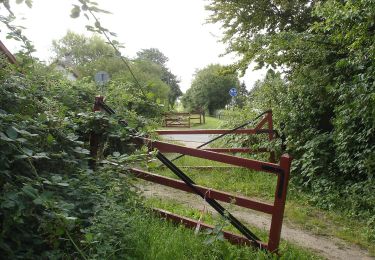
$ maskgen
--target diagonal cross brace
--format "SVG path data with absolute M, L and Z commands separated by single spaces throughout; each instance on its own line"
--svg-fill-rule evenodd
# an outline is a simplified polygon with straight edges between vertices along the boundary
M 164 164 L 191 188 L 195 193 L 201 197 L 210 205 L 221 215 L 224 217 L 239 231 L 248 239 L 254 243 L 256 247 L 262 248 L 260 243 L 260 239 L 245 226 L 241 222 L 228 212 L 226 211 L 224 207 L 215 200 L 211 198 L 207 198 L 200 190 L 195 187 L 195 182 L 192 180 L 183 172 L 167 158 L 161 153 L 159 151 L 156 156 L 160 161 Z

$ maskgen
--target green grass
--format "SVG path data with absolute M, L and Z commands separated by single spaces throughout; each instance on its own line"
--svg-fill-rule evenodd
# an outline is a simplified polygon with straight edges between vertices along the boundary
M 191 128 L 194 129 L 216 129 L 220 128 L 221 125 L 223 121 L 219 119 L 213 117 L 207 116 L 205 118 L 205 124 L 201 124 L 193 123 L 193 124 Z M 196 120 L 192 121 L 195 122 Z
M 375 243 L 367 238 L 368 231 L 368 226 L 364 221 L 353 219 L 343 215 L 339 212 L 321 210 L 309 204 L 309 197 L 299 191 L 290 182 L 285 212 L 285 222 L 291 224 L 296 225 L 303 229 L 308 230 L 318 235 L 331 236 L 337 237 L 351 243 L 356 244 L 368 250 L 371 255 L 375 255 Z M 239 168 L 215 169 L 210 170 L 192 169 L 184 169 L 183 169 L 197 184 L 237 194 L 248 196 L 272 203 L 276 184 L 276 177 L 262 172 L 255 172 L 250 170 Z M 204 166 L 222 166 L 226 164 L 185 156 L 175 162 L 177 165 Z M 173 178 L 178 178 L 166 168 L 160 168 L 156 169 L 150 169 L 150 171 Z M 173 155 L 168 156 L 173 157 Z
M 170 246 L 167 253 L 178 251 L 186 252 L 186 250 L 198 252 L 203 252 L 206 250 L 214 252 L 214 254 L 206 255 L 205 254 L 192 256 L 190 259 L 273 259 L 278 259 L 276 256 L 250 247 L 242 246 L 237 246 L 231 245 L 227 242 L 217 241 L 212 244 L 206 244 L 210 236 L 206 235 L 204 231 L 200 231 L 197 236 L 193 231 L 185 229 L 177 229 L 170 225 L 171 229 L 161 228 L 155 229 L 156 235 L 160 237 L 160 243 L 166 244 Z M 198 210 L 182 206 L 178 203 L 171 200 L 150 199 L 146 201 L 148 205 L 155 207 L 163 208 L 174 213 L 186 216 L 195 219 L 199 219 L 201 213 Z M 324 259 L 308 251 L 285 241 L 282 241 L 280 247 L 281 259 Z M 210 214 L 205 214 L 202 219 L 205 223 L 222 226 L 223 222 Z M 266 239 L 267 235 L 265 231 L 251 227 L 261 239 Z M 236 232 L 230 225 L 224 225 L 224 229 L 229 231 Z M 188 259 L 185 254 L 185 253 L 173 259 Z M 150 255 L 148 259 L 154 259 L 155 255 Z M 164 259 L 172 259 L 163 254 Z M 157 224 L 167 226 L 164 224 L 161 223 Z M 196 245 L 197 241 L 201 245 Z M 165 239 L 170 240 L 172 241 L 164 241 Z

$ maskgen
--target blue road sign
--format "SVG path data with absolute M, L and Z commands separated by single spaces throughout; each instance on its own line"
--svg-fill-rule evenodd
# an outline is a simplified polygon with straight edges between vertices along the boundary
M 234 97 L 237 96 L 237 89 L 235 88 L 231 88 L 229 91 L 230 96 Z

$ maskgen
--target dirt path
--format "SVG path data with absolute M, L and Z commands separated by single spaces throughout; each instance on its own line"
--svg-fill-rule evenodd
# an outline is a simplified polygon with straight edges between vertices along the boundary
M 357 260 L 361 259 L 365 260 L 375 259 L 375 258 L 369 256 L 368 252 L 356 246 L 350 245 L 340 239 L 332 237 L 323 237 L 312 234 L 307 231 L 301 230 L 295 227 L 287 225 L 284 223 L 282 231 L 282 239 L 286 240 L 302 247 L 310 249 L 318 254 L 330 259 L 338 259 Z M 157 197 L 161 199 L 172 200 L 180 203 L 185 206 L 201 210 L 205 202 L 198 196 L 171 188 L 156 184 L 148 184 L 140 187 L 145 197 Z M 231 205 L 231 213 L 243 222 L 261 229 L 268 230 L 270 223 L 270 216 L 247 209 Z M 207 203 L 207 208 L 211 213 L 216 214 Z M 228 204 L 224 203 L 222 204 L 228 208 Z
M 194 148 L 212 139 L 212 136 L 210 135 L 204 134 L 190 135 L 186 135 L 180 134 L 182 135 L 164 135 L 163 138 L 165 140 L 172 140 L 177 141 L 182 143 L 188 147 Z

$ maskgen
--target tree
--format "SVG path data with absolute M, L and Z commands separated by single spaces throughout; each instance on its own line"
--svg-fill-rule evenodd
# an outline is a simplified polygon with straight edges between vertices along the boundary
M 170 91 L 168 97 L 169 105 L 172 110 L 178 98 L 179 97 L 183 94 L 179 86 L 180 80 L 178 80 L 176 75 L 175 75 L 166 68 L 163 68 L 163 70 L 162 81 L 166 83 L 170 88 Z
M 146 60 L 151 61 L 155 63 L 160 65 L 160 66 L 164 67 L 166 66 L 166 62 L 169 60 L 159 49 L 155 48 L 151 48 L 149 49 L 142 49 L 141 51 L 137 52 L 137 58 L 141 60 Z
M 168 59 L 159 49 L 155 48 L 148 49 L 143 49 L 137 53 L 137 59 L 139 60 L 148 61 L 158 65 L 162 68 L 161 80 L 171 88 L 168 95 L 168 106 L 173 109 L 175 103 L 178 97 L 182 96 L 182 92 L 179 85 L 180 82 L 174 74 L 167 68 L 166 63 Z
M 53 44 L 54 59 L 63 62 L 67 66 L 75 69 L 78 73 L 80 77 L 93 77 L 97 71 L 103 70 L 108 72 L 109 74 L 113 75 L 125 69 L 119 58 L 115 54 L 114 49 L 105 42 L 100 36 L 96 35 L 89 37 L 82 34 L 78 34 L 71 31 L 68 31 L 66 35 L 62 39 L 53 41 L 52 46 Z
M 195 77 L 190 88 L 187 91 L 182 100 L 184 107 L 190 110 L 202 109 L 207 109 L 212 116 L 215 110 L 223 108 L 230 102 L 231 98 L 228 92 L 230 89 L 239 85 L 237 74 L 233 73 L 227 74 L 223 74 L 224 67 L 220 65 L 216 64 L 217 65 L 210 65 L 196 72 Z
M 69 31 L 62 39 L 53 42 L 53 48 L 55 55 L 55 59 L 63 61 L 67 67 L 74 70 L 78 74 L 79 78 L 89 77 L 92 81 L 96 72 L 100 71 L 105 71 L 109 73 L 112 82 L 119 90 L 119 92 L 131 92 L 134 96 L 139 90 L 138 82 L 143 87 L 149 100 L 167 106 L 175 99 L 171 101 L 171 88 L 174 91 L 172 95 L 176 96 L 176 87 L 172 84 L 178 84 L 175 76 L 168 71 L 165 67 L 146 58 L 152 55 L 147 55 L 148 51 L 144 50 L 140 53 L 143 57 L 132 61 L 128 61 L 129 65 L 136 76 L 137 80 L 136 82 L 128 69 L 112 47 L 105 42 L 100 36 L 96 35 L 89 37 Z M 156 49 L 152 49 L 151 54 L 156 54 Z M 163 54 L 158 55 L 167 59 Z
M 242 82 L 239 86 L 238 90 L 238 94 L 235 98 L 235 105 L 240 108 L 243 108 L 248 98 L 248 96 L 249 92 L 247 91 L 245 82 Z
M 208 8 L 212 13 L 210 22 L 221 22 L 225 30 L 223 39 L 228 45 L 228 51 L 237 53 L 241 58 L 232 68 L 244 72 L 250 63 L 254 61 L 260 66 L 282 66 L 285 80 L 286 88 L 277 88 L 278 78 L 267 79 L 259 85 L 258 94 L 266 97 L 272 106 L 282 103 L 275 115 L 276 120 L 286 122 L 289 152 L 295 157 L 294 166 L 297 173 L 295 179 L 300 185 L 321 196 L 338 192 L 338 196 L 363 197 L 357 187 L 367 190 L 373 185 L 375 149 L 375 104 L 374 100 L 375 92 L 374 76 L 375 66 L 375 31 L 374 20 L 375 6 L 371 0 L 347 1 L 256 1 L 258 2 L 213 0 Z M 370 212 L 373 204 L 365 202 L 360 205 L 353 201 L 351 212 Z M 333 196 L 327 196 L 320 204 L 329 205 L 337 203 L 328 200 Z M 276 95 L 270 91 L 271 87 L 277 87 Z M 369 191 L 365 196 L 372 197 Z
M 229 0 L 212 0 L 205 8 L 211 12 L 208 21 L 212 23 L 220 23 L 225 32 L 222 41 L 228 45 L 227 51 L 236 53 L 241 59 L 231 67 L 239 70 L 244 73 L 251 61 L 257 61 L 261 67 L 266 63 L 274 65 L 278 65 L 275 60 L 270 59 L 271 56 L 280 54 L 273 52 L 273 46 L 278 43 L 274 41 L 273 37 L 285 32 L 304 32 L 312 22 L 320 20 L 310 14 L 318 1 L 314 0 L 271 1 L 263 0 L 251 2 L 244 0 Z

